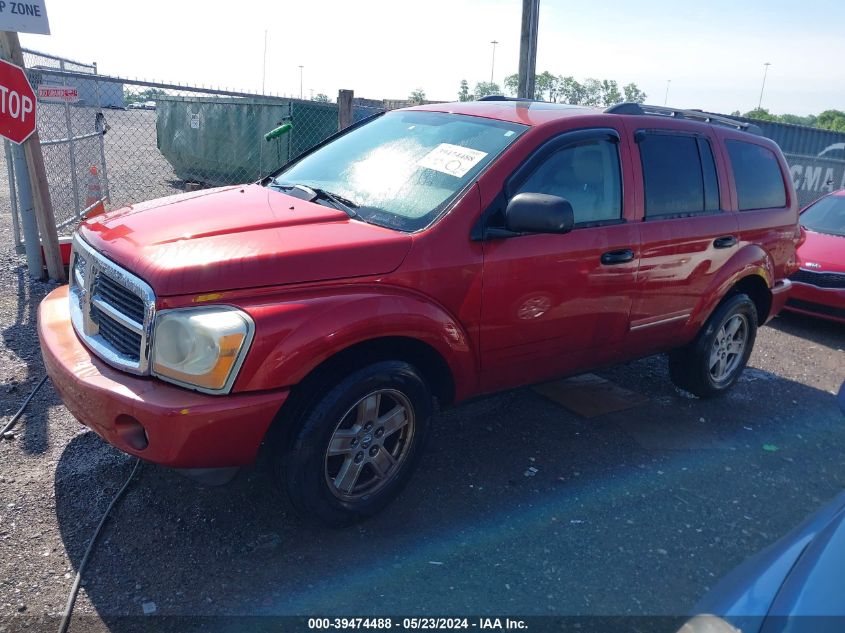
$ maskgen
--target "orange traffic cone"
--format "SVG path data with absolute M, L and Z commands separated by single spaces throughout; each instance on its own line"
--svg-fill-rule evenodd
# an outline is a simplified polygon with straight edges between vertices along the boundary
M 102 189 L 98 172 L 96 165 L 92 165 L 88 171 L 87 182 L 87 193 L 85 201 L 85 207 L 86 211 L 84 215 L 85 219 L 105 213 L 104 199 L 102 195 Z

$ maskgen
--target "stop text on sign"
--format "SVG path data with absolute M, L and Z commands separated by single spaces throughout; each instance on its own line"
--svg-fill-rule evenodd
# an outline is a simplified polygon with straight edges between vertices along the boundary
M 36 129 L 36 96 L 27 78 L 24 69 L 0 59 L 0 136 L 4 137 L 17 144 L 23 143 Z
M 27 95 L 22 94 L 5 86 L 0 85 L 0 114 L 7 114 L 14 119 L 19 119 L 22 124 L 27 123 L 28 119 L 27 117 L 34 112 L 34 104 L 32 98 Z

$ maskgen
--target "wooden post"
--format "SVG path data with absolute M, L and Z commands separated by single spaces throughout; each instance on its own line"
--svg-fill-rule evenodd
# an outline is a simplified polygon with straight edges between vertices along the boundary
M 29 173 L 35 212 L 49 278 L 60 282 L 66 279 L 60 253 L 55 219 L 38 132 L 36 131 L 22 144 Z M 17 32 L 2 31 L 0 35 L 3 48 L 11 62 L 23 68 L 25 66 Z M 38 276 L 41 277 L 41 271 L 37 271 Z M 35 276 L 36 271 L 29 271 Z
M 342 130 L 352 124 L 353 120 L 353 101 L 354 91 L 350 90 L 340 89 L 338 93 L 338 131 Z
M 520 44 L 518 97 L 531 99 L 535 98 L 535 81 L 538 27 L 539 15 L 539 0 L 523 0 L 521 37 Z

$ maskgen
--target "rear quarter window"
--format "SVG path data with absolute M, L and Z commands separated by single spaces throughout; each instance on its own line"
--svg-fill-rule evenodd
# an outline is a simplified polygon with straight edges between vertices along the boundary
M 767 148 L 751 143 L 735 140 L 727 140 L 726 144 L 736 185 L 739 211 L 782 207 L 786 206 L 786 192 L 783 178 L 777 158 L 773 152 Z

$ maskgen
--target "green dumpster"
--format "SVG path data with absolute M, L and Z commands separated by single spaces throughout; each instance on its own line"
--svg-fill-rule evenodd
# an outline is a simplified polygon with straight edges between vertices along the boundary
M 337 104 L 262 97 L 188 97 L 162 96 L 157 98 L 156 132 L 158 149 L 171 165 L 179 179 L 215 186 L 253 181 L 269 173 L 337 131 Z M 294 124 L 290 132 L 268 142 L 264 140 L 264 134 L 287 122 Z

